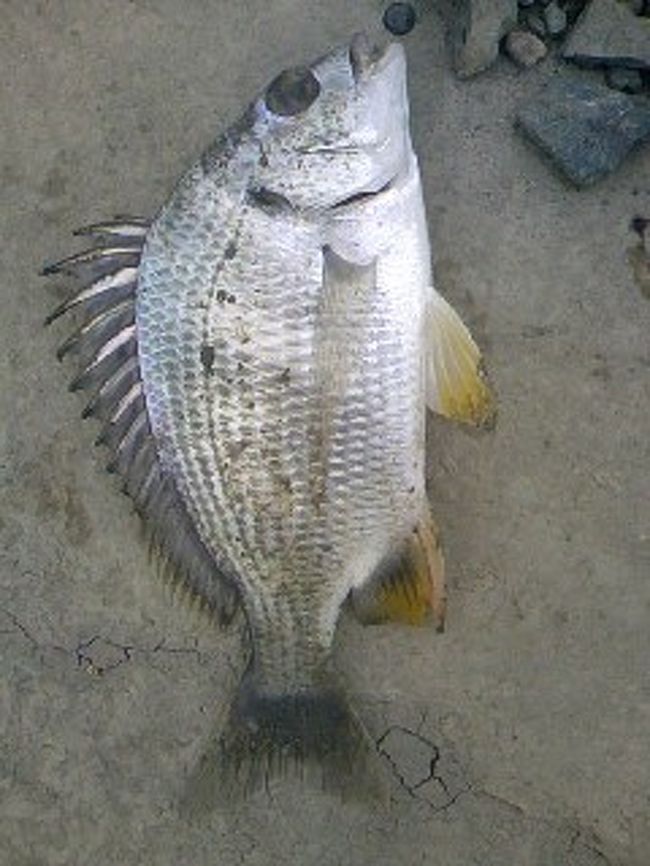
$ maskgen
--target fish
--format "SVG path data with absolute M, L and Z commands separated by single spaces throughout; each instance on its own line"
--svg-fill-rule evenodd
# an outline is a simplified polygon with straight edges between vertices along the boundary
M 79 371 L 70 388 L 92 392 L 83 414 L 103 423 L 98 439 L 113 453 L 108 468 L 118 474 L 174 577 L 221 625 L 243 611 L 251 656 L 210 758 L 218 795 L 225 803 L 247 797 L 273 776 L 309 777 L 328 791 L 358 794 L 375 783 L 377 751 L 336 672 L 331 652 L 340 611 L 346 605 L 362 623 L 445 624 L 444 558 L 425 488 L 425 423 L 427 410 L 478 426 L 491 419 L 495 405 L 477 345 L 454 309 L 434 288 L 420 174 L 410 135 L 405 52 L 397 42 L 377 47 L 359 33 L 309 65 L 286 68 L 253 101 L 239 120 L 215 140 L 186 173 L 153 219 L 122 216 L 78 230 L 98 244 L 44 268 L 44 274 L 80 275 L 83 285 L 49 315 L 48 323 L 77 310 L 83 322 L 59 349 L 59 357 L 79 356 Z

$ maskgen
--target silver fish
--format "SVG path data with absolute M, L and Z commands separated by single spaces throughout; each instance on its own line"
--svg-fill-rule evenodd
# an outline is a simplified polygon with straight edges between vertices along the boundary
M 82 354 L 81 370 L 72 387 L 95 389 L 85 413 L 104 419 L 100 439 L 113 449 L 111 468 L 118 471 L 164 555 L 190 591 L 225 623 L 243 606 L 252 648 L 250 664 L 218 741 L 214 772 L 225 798 L 247 793 L 271 772 L 312 767 L 327 788 L 362 788 L 371 774 L 373 745 L 331 671 L 331 648 L 340 608 L 347 599 L 362 622 L 422 622 L 429 611 L 441 629 L 445 603 L 443 563 L 424 483 L 426 408 L 476 425 L 488 419 L 493 408 L 476 345 L 455 312 L 434 289 L 418 165 L 410 142 L 404 52 L 398 44 L 379 49 L 358 36 L 309 66 L 284 70 L 255 101 L 239 122 L 214 143 L 186 175 L 153 221 L 125 218 L 89 226 L 80 233 L 105 237 L 105 244 L 45 268 L 47 273 L 89 269 L 94 280 L 53 312 L 51 319 L 76 307 L 87 311 L 83 326 L 60 349 Z

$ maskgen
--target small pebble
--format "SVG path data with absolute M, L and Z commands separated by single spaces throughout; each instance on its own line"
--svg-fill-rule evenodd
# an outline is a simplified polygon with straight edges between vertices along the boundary
M 413 28 L 416 22 L 416 13 L 411 3 L 397 2 L 391 4 L 385 11 L 383 17 L 383 23 L 387 30 L 394 35 L 401 36 L 408 34 Z
M 506 36 L 505 47 L 506 52 L 511 59 L 520 66 L 525 68 L 529 68 L 535 65 L 543 59 L 547 53 L 547 49 L 543 41 L 533 34 L 529 32 L 521 30 L 513 30 Z
M 531 11 L 526 17 L 526 25 L 531 32 L 542 38 L 546 35 L 546 25 L 544 19 L 541 14 L 535 11 Z
M 613 67 L 606 70 L 605 74 L 606 82 L 609 87 L 622 92 L 632 94 L 640 93 L 643 89 L 643 80 L 641 74 L 638 70 L 619 67 Z
M 543 15 L 547 33 L 553 37 L 558 37 L 567 29 L 567 16 L 565 11 L 558 6 L 555 0 L 553 0 L 544 10 Z

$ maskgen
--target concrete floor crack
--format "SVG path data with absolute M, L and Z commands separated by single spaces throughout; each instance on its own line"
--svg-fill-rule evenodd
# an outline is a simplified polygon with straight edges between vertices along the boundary
M 0 609 L 5 616 L 9 619 L 13 626 L 14 627 L 3 632 L 4 633 L 9 633 L 18 631 L 20 633 L 35 647 L 40 647 L 39 643 L 26 626 L 9 610 L 4 607 Z
M 207 656 L 196 646 L 182 646 L 168 645 L 166 636 L 161 638 L 149 646 L 115 640 L 98 632 L 78 641 L 73 647 L 40 639 L 30 629 L 14 612 L 5 607 L 0 607 L 0 612 L 8 622 L 5 628 L 0 627 L 0 634 L 11 635 L 20 635 L 39 654 L 42 662 L 53 655 L 73 658 L 75 666 L 95 676 L 103 676 L 137 657 L 143 660 L 153 667 L 152 659 L 160 655 L 183 657 L 191 657 L 201 665 Z M 227 662 L 233 665 L 228 656 Z
M 376 739 L 376 746 L 378 753 L 388 761 L 392 772 L 402 788 L 408 792 L 409 796 L 425 804 L 435 813 L 444 812 L 454 805 L 461 796 L 471 791 L 471 785 L 467 785 L 453 793 L 444 777 L 438 770 L 441 757 L 440 748 L 432 741 L 421 734 L 419 730 L 415 730 L 399 725 L 391 725 Z M 414 782 L 409 782 L 395 759 L 386 747 L 386 742 L 389 736 L 396 733 L 412 738 L 431 751 L 431 756 L 428 761 L 428 768 L 421 778 Z M 444 801 L 442 804 L 436 804 L 420 793 L 429 782 L 435 782 L 442 793 Z

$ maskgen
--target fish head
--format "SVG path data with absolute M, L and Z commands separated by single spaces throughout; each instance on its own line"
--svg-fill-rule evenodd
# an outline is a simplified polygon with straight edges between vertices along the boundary
M 406 167 L 411 153 L 406 85 L 406 66 L 403 48 L 394 42 L 383 48 L 372 46 L 363 34 L 357 34 L 349 45 L 335 49 L 309 66 L 287 69 L 274 79 L 253 106 L 254 124 L 253 134 L 259 146 L 260 156 L 253 170 L 251 186 L 287 200 L 292 207 L 300 209 L 325 209 L 382 190 Z

